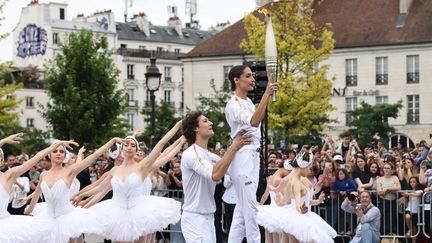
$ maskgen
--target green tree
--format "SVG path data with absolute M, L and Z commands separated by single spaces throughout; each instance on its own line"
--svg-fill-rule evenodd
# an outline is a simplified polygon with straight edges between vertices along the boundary
M 152 114 L 151 107 L 144 107 L 141 113 L 144 115 L 144 119 L 146 126 L 142 134 L 138 139 L 138 140 L 146 142 L 147 146 L 151 147 L 171 129 L 181 118 L 176 116 L 174 109 L 169 106 L 165 101 L 161 100 L 159 104 L 155 104 L 155 133 L 154 139 L 151 139 L 152 131 L 151 122 Z
M 2 63 L 0 66 L 0 136 L 4 136 L 10 134 L 14 128 L 18 126 L 19 122 L 19 114 L 18 107 L 22 100 L 23 99 L 17 99 L 15 91 L 22 88 L 22 84 L 17 84 L 14 82 L 5 83 L 4 79 L 11 76 L 11 72 L 10 63 Z
M 276 102 L 270 102 L 269 111 L 269 127 L 285 137 L 290 144 L 291 138 L 300 137 L 314 133 L 320 133 L 326 126 L 329 112 L 335 109 L 330 102 L 332 82 L 327 76 L 329 66 L 321 63 L 330 56 L 334 47 L 333 34 L 329 25 L 317 26 L 312 19 L 314 11 L 312 7 L 314 0 L 296 0 L 292 1 L 280 1 L 276 3 L 272 3 L 266 11 L 270 12 L 275 33 L 278 53 L 278 79 L 279 89 Z M 242 41 L 241 48 L 248 53 L 254 54 L 257 60 L 264 59 L 265 31 L 265 23 L 261 20 L 263 16 L 257 16 L 250 14 L 244 18 L 244 27 L 247 32 L 247 38 Z
M 353 119 L 349 124 L 349 131 L 352 137 L 356 139 L 359 145 L 362 147 L 369 143 L 378 139 L 381 139 L 385 141 L 385 145 L 388 141 L 389 135 L 395 131 L 394 127 L 388 123 L 388 118 L 397 118 L 399 111 L 402 107 L 402 103 L 400 102 L 393 104 L 386 104 L 372 105 L 362 102 L 360 107 L 351 112 Z
M 49 132 L 45 132 L 41 130 L 34 128 L 24 128 L 20 126 L 16 126 L 7 133 L 12 134 L 20 132 L 24 133 L 23 139 L 20 144 L 14 145 L 7 145 L 3 147 L 5 154 L 12 154 L 16 155 L 21 153 L 21 151 L 26 151 L 27 154 L 32 154 L 42 150 L 49 145 L 47 142 L 50 137 Z
M 126 103 L 126 96 L 124 91 L 118 89 L 118 81 L 119 71 L 115 66 L 111 57 L 112 52 L 107 49 L 107 42 L 106 37 L 94 35 L 90 30 L 82 30 L 68 34 L 64 42 L 60 43 L 61 53 L 56 55 L 54 60 L 45 67 L 45 88 L 50 99 L 50 103 L 42 107 L 42 115 L 52 127 L 53 137 L 61 139 L 74 139 L 82 145 L 92 148 L 99 146 L 111 137 L 124 135 L 127 122 L 119 116 L 125 111 Z
M 232 94 L 229 87 L 229 84 L 225 83 L 222 86 L 219 90 L 216 88 L 214 80 L 210 80 L 210 86 L 212 90 L 211 96 L 207 97 L 202 96 L 202 95 L 198 98 L 199 104 L 197 107 L 198 110 L 203 112 L 203 113 L 210 121 L 214 122 L 213 126 L 214 136 L 210 139 L 209 143 L 209 147 L 215 147 L 216 143 L 220 142 L 222 146 L 226 148 L 229 144 L 230 140 L 230 129 L 229 125 L 225 121 L 225 114 L 224 112 L 225 106 Z

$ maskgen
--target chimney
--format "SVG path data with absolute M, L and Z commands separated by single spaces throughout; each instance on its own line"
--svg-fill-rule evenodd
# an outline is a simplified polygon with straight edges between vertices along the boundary
M 168 27 L 172 28 L 176 29 L 175 30 L 181 38 L 183 36 L 182 29 L 182 24 L 180 18 L 176 16 L 172 16 L 174 17 L 170 17 L 168 21 Z
M 399 0 L 400 12 L 400 14 L 407 14 L 410 6 L 412 2 L 412 0 Z
M 401 28 L 404 26 L 406 18 L 408 14 L 408 11 L 412 2 L 412 0 L 399 0 L 399 8 L 400 12 L 396 22 L 396 28 Z
M 150 35 L 150 25 L 147 17 L 144 12 L 141 12 L 137 15 L 133 15 L 135 16 L 131 19 L 134 21 L 135 21 L 139 29 L 144 32 L 144 33 L 148 38 Z
M 74 20 L 78 22 L 85 22 L 86 21 L 85 17 L 83 13 L 78 13 L 80 14 L 77 14 L 75 19 Z

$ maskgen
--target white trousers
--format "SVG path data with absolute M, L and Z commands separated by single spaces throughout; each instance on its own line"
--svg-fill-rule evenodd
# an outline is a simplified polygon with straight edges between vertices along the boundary
M 237 201 L 229 234 L 228 243 L 238 243 L 242 242 L 243 238 L 246 237 L 248 243 L 260 243 L 260 233 L 257 221 L 257 201 L 256 194 L 259 177 L 259 152 L 252 150 L 241 150 L 243 151 L 237 152 L 229 168 L 229 173 L 236 191 Z
M 214 220 L 214 214 L 200 214 L 183 211 L 181 219 L 181 228 L 184 238 L 187 243 L 216 243 L 216 238 Z

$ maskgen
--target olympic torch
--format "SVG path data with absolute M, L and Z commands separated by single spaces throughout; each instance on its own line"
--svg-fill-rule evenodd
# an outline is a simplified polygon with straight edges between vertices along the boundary
M 275 37 L 272 25 L 272 20 L 270 14 L 266 14 L 266 25 L 265 48 L 265 53 L 266 69 L 268 78 L 270 82 L 277 82 L 278 60 L 277 49 Z M 272 95 L 272 101 L 276 101 L 276 91 L 274 91 Z

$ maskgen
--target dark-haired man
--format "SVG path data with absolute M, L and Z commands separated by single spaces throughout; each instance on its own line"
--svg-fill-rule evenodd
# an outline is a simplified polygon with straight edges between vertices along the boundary
M 214 198 L 215 187 L 217 182 L 224 176 L 235 154 L 242 146 L 250 143 L 250 139 L 248 135 L 241 134 L 237 136 L 222 158 L 211 152 L 207 149 L 209 138 L 214 135 L 212 122 L 200 112 L 191 112 L 182 121 L 183 135 L 187 140 L 190 146 L 183 153 L 181 161 L 181 166 L 183 182 L 184 198 L 183 210 L 181 222 L 182 232 L 186 242 L 199 242 L 212 243 L 216 242 L 214 219 L 213 215 L 216 209 Z
M 252 137 L 252 143 L 245 146 L 237 152 L 228 171 L 232 179 L 236 192 L 238 200 L 235 209 L 228 241 L 234 243 L 241 242 L 245 236 L 248 243 L 260 243 L 260 233 L 257 221 L 257 204 L 256 195 L 259 179 L 259 167 L 260 163 L 259 158 L 260 140 L 261 136 L 260 131 L 260 124 L 263 119 L 267 105 L 273 92 L 277 90 L 277 84 L 271 81 L 270 78 L 266 89 L 256 110 L 254 105 L 251 100 L 247 97 L 247 92 L 254 90 L 254 79 L 250 68 L 242 65 L 232 67 L 229 73 L 229 79 L 231 84 L 231 88 L 235 94 L 228 102 L 225 109 L 225 113 L 226 119 L 231 129 L 230 137 L 234 138 L 239 132 L 244 131 Z

